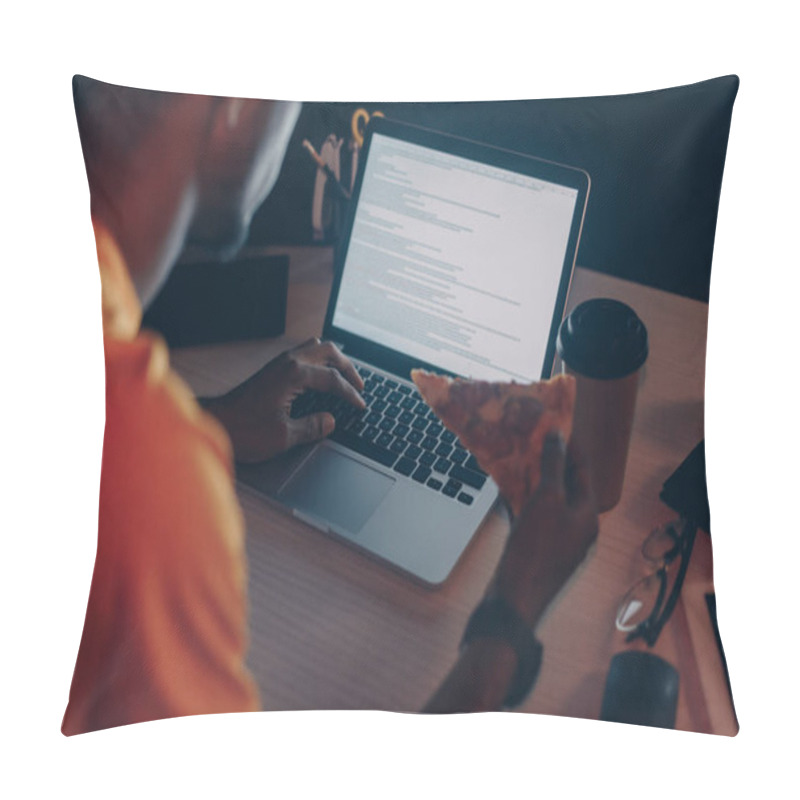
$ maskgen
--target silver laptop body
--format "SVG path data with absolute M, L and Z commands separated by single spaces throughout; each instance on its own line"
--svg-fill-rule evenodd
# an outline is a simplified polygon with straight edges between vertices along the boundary
M 409 378 L 411 368 L 421 367 L 445 374 L 491 380 L 529 382 L 551 375 L 556 335 L 574 265 L 589 188 L 589 176 L 580 170 L 377 117 L 370 122 L 336 265 L 336 273 L 323 331 L 354 362 L 365 381 L 368 406 L 364 413 L 325 397 L 303 396 L 297 414 L 329 409 L 337 418 L 336 432 L 320 444 L 299 448 L 267 463 L 239 467 L 238 480 L 285 507 L 311 526 L 338 537 L 428 585 L 439 585 L 447 578 L 497 498 L 497 486 L 424 405 Z

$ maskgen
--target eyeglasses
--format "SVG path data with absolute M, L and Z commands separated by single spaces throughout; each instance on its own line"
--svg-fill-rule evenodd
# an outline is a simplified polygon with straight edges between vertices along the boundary
M 697 529 L 697 525 L 684 517 L 660 526 L 651 532 L 642 545 L 641 551 L 645 560 L 654 567 L 654 571 L 636 583 L 625 595 L 620 604 L 616 619 L 616 626 L 619 631 L 627 633 L 626 643 L 641 637 L 652 648 L 673 610 L 679 597 L 692 551 Z

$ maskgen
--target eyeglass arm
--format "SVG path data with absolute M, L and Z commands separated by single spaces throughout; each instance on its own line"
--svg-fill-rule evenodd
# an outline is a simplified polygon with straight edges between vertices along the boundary
M 652 614 L 626 637 L 626 642 L 630 642 L 642 637 L 649 647 L 653 647 L 663 627 L 669 619 L 679 598 L 692 552 L 698 526 L 695 522 L 687 518 L 682 518 L 682 526 L 680 546 L 680 564 L 672 590 L 663 608 L 659 613 L 666 585 L 666 571 L 664 571 L 658 597 Z

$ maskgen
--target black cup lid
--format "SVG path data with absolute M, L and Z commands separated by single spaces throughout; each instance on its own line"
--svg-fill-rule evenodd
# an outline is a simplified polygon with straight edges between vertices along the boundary
M 557 339 L 557 351 L 562 360 L 574 371 L 587 377 L 598 379 L 614 379 L 623 377 L 639 369 L 648 357 L 648 337 L 646 328 L 634 311 L 624 303 L 609 298 L 596 298 L 578 305 L 561 324 Z

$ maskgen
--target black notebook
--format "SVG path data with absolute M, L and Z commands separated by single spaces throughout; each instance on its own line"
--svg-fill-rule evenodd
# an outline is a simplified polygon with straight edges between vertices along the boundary
M 239 258 L 229 263 L 209 262 L 178 264 L 144 316 L 142 327 L 162 333 L 170 347 L 177 347 L 273 337 L 283 334 L 285 329 L 289 258 L 284 255 Z
M 700 529 L 710 534 L 710 514 L 707 490 L 704 440 L 702 440 L 664 483 L 660 496 L 661 500 L 682 516 L 697 524 Z

